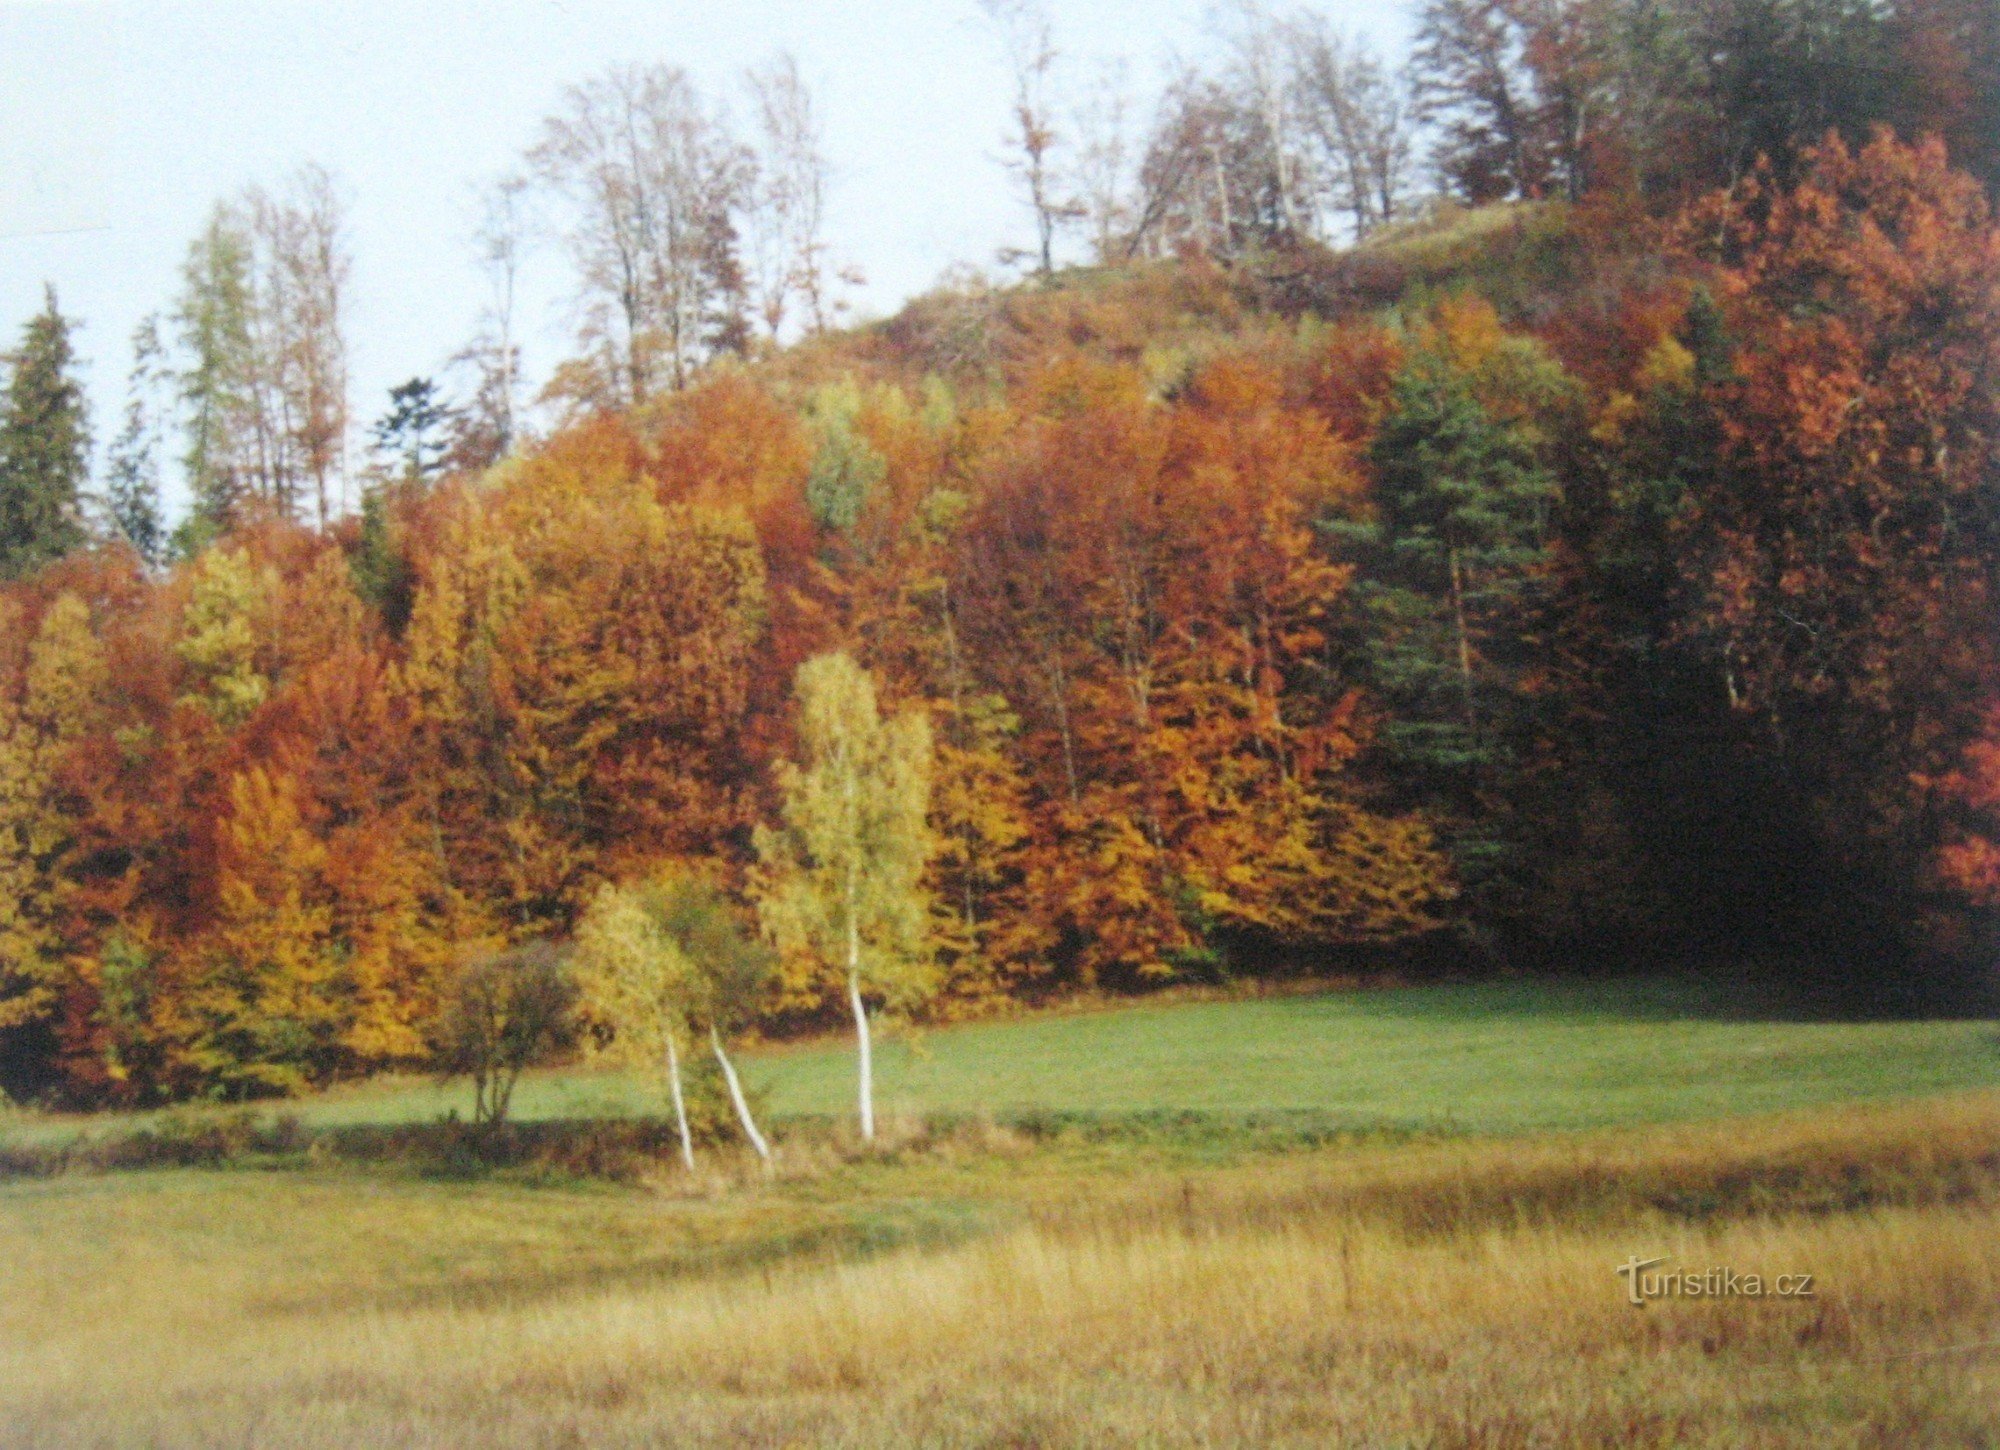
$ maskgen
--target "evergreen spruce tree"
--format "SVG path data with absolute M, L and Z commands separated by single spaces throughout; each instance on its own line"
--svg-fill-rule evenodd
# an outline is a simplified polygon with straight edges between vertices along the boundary
M 1377 515 L 1366 524 L 1338 529 L 1359 545 L 1364 571 L 1356 593 L 1371 617 L 1370 668 L 1389 714 L 1383 737 L 1415 792 L 1445 810 L 1458 871 L 1476 896 L 1505 869 L 1506 831 L 1494 812 L 1514 762 L 1528 704 L 1522 684 L 1533 656 L 1535 596 L 1545 555 L 1544 532 L 1557 485 L 1526 426 L 1490 410 L 1467 374 L 1452 359 L 1426 350 L 1414 356 L 1395 381 L 1390 406 L 1371 453 L 1377 477 Z
M 104 526 L 113 536 L 123 538 L 149 563 L 161 563 L 167 540 L 161 513 L 158 449 L 162 420 L 154 405 L 157 384 L 162 377 L 162 353 L 156 317 L 147 317 L 136 329 L 133 340 L 134 363 L 129 378 L 124 424 L 109 450 L 103 506 Z
M 1388 628 L 1376 662 L 1384 684 L 1404 707 L 1400 735 L 1406 749 L 1429 765 L 1461 770 L 1490 756 L 1510 683 L 1508 632 L 1542 552 L 1543 522 L 1556 485 L 1519 429 L 1491 416 L 1456 369 L 1442 359 L 1419 357 L 1396 380 L 1391 409 L 1374 445 L 1380 515 L 1373 532 L 1379 558 L 1370 595 Z
M 8 360 L 11 369 L 4 395 L 0 395 L 0 576 L 17 577 L 65 554 L 83 541 L 81 502 L 88 475 L 89 440 L 85 396 L 76 375 L 70 321 L 61 314 L 53 286 L 47 289 L 45 309 L 27 324 L 20 350 Z

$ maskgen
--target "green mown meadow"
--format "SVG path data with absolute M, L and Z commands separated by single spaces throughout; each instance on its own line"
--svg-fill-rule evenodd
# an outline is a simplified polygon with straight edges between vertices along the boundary
M 1338 1126 L 1497 1132 L 1585 1128 L 1778 1111 L 1852 1099 L 2000 1086 L 2000 1028 L 1985 1020 L 1852 1021 L 1817 1015 L 1810 1000 L 1783 1000 L 1701 978 L 1649 977 L 1606 981 L 1523 981 L 1136 1006 L 1056 1013 L 894 1035 L 877 1050 L 878 1098 L 887 1112 L 977 1114 L 1313 1113 Z M 851 1041 L 838 1037 L 751 1054 L 748 1079 L 778 1118 L 851 1112 L 854 1066 Z M 639 1075 L 559 1069 L 528 1075 L 516 1093 L 513 1116 L 522 1120 L 619 1117 L 663 1112 L 660 1089 Z M 310 1126 L 428 1122 L 470 1108 L 467 1088 L 423 1079 L 382 1079 L 283 1107 Z M 0 1143 L 99 1133 L 143 1123 L 145 1115 L 19 1116 L 0 1122 Z

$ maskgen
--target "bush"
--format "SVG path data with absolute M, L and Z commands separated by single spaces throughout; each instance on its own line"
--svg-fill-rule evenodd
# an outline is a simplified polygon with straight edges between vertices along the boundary
M 474 960 L 463 967 L 451 984 L 440 1019 L 437 1069 L 441 1079 L 471 1076 L 475 1091 L 475 1126 L 504 1123 L 514 1088 L 523 1069 L 568 1038 L 578 991 L 561 954 L 547 942 L 535 942 L 513 950 Z

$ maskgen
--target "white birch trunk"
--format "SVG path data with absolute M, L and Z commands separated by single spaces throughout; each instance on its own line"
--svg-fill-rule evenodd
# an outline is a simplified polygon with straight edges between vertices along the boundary
M 859 900 L 857 865 L 852 853 L 859 849 L 857 785 L 854 773 L 850 770 L 844 782 L 850 837 L 850 854 L 845 874 L 847 958 L 849 999 L 856 1021 L 858 1049 L 858 1087 L 860 1128 L 864 1142 L 872 1142 L 875 1136 L 872 1100 L 872 1060 L 869 1027 L 860 985 L 860 937 L 858 920 Z
M 858 972 L 851 958 L 848 986 L 849 998 L 856 1022 L 858 1046 L 860 1127 L 864 1141 L 874 1141 L 874 1120 L 872 1106 L 872 1069 L 870 1031 L 865 1005 L 861 995 Z
M 666 1047 L 670 1088 L 680 1140 L 681 1152 L 686 1169 L 691 1173 L 696 1169 L 691 1135 L 685 1107 L 682 1079 L 676 1043 L 670 1032 L 666 1038 Z
M 735 1070 L 725 1050 L 718 1030 L 712 1023 L 710 1036 L 714 1053 L 724 1075 L 731 1100 L 747 1138 L 768 1170 L 772 1159 L 771 1149 L 755 1123 Z

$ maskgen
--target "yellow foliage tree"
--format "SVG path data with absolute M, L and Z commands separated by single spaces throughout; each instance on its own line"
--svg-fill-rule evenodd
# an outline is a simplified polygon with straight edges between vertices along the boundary
M 241 723 L 269 696 L 271 681 L 259 667 L 257 626 L 271 587 L 244 549 L 215 548 L 204 554 L 195 566 L 176 651 L 191 677 L 183 702 L 204 709 L 227 729 Z
M 230 780 L 229 811 L 217 840 L 217 924 L 205 943 L 198 977 L 186 996 L 189 1060 L 206 1077 L 245 1093 L 294 1092 L 327 1075 L 338 1061 L 339 1038 L 346 1023 L 341 954 L 335 950 L 334 911 L 326 883 L 327 851 L 303 816 L 297 785 L 291 777 L 253 765 Z
M 692 1140 L 681 1073 L 681 1048 L 694 1034 L 706 1035 L 747 1141 L 768 1166 L 771 1147 L 757 1126 L 723 1039 L 750 1015 L 770 966 L 768 950 L 745 937 L 729 904 L 710 883 L 684 870 L 667 867 L 636 883 L 601 887 L 578 928 L 575 961 L 585 1011 L 611 1034 L 596 1050 L 665 1077 L 675 1114 L 685 1166 L 694 1169 Z
M 929 936 L 932 904 L 924 875 L 936 845 L 928 823 L 933 747 L 927 718 L 914 712 L 883 720 L 872 678 L 848 655 L 836 652 L 811 658 L 799 668 L 796 685 L 802 762 L 779 763 L 782 823 L 755 834 L 761 869 L 761 912 L 769 933 L 783 947 L 806 952 L 843 980 L 858 1035 L 860 1124 L 864 1140 L 874 1137 L 871 1049 L 866 997 L 872 994 L 892 1008 L 912 1007 L 936 988 Z
M 92 632 L 88 607 L 73 594 L 64 593 L 47 608 L 29 645 L 18 693 L 0 690 L 0 1029 L 15 1028 L 46 1018 L 54 1006 L 62 968 L 59 861 L 71 841 L 72 823 L 58 795 L 56 770 L 63 754 L 94 722 L 106 676 L 104 652 Z

